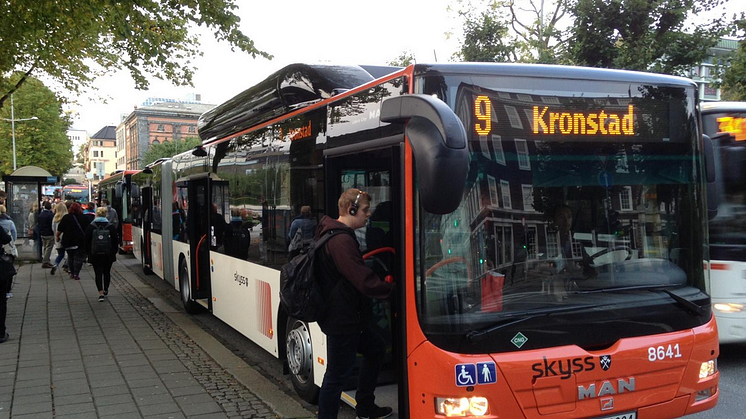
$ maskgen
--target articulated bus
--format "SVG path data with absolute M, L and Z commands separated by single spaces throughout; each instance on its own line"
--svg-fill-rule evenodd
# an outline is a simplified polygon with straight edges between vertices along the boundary
M 716 183 L 707 186 L 714 188 L 718 203 L 716 217 L 709 222 L 711 295 L 721 343 L 746 342 L 746 267 L 746 224 L 743 219 L 746 214 L 746 134 L 746 103 L 728 102 L 708 102 L 701 105 L 701 109 L 704 133 L 712 138 L 715 151 Z
M 68 185 L 63 187 L 63 193 L 62 195 L 64 200 L 69 200 L 81 203 L 85 203 L 90 201 L 90 198 L 88 186 L 84 185 Z
M 120 239 L 119 248 L 120 253 L 131 253 L 133 248 L 132 231 L 132 223 L 133 217 L 131 204 L 133 193 L 136 197 L 139 191 L 136 184 L 132 183 L 132 175 L 139 172 L 138 170 L 127 170 L 113 173 L 109 176 L 98 183 L 98 201 L 97 205 L 101 205 L 103 199 L 108 199 L 112 207 L 117 213 L 119 221 L 118 230 Z
M 718 335 L 711 309 L 707 275 L 705 176 L 711 173 L 711 149 L 701 131 L 696 85 L 688 79 L 635 72 L 553 66 L 463 63 L 459 64 L 417 64 L 405 68 L 295 64 L 284 68 L 200 117 L 201 147 L 150 166 L 132 178 L 141 188 L 142 217 L 133 221 L 135 252 L 146 271 L 153 271 L 179 291 L 186 311 L 207 310 L 284 362 L 296 392 L 307 401 L 316 401 L 327 363 L 326 340 L 318 325 L 289 318 L 279 303 L 280 267 L 288 261 L 288 227 L 302 206 L 311 206 L 314 218 L 336 217 L 340 192 L 355 187 L 372 194 L 370 223 L 356 234 L 367 264 L 381 275 L 396 277 L 395 299 L 374 305 L 375 321 L 390 347 L 377 390 L 377 404 L 395 407 L 397 417 L 575 418 L 618 419 L 672 418 L 712 408 L 718 402 Z M 343 393 L 344 401 L 354 406 L 354 389 Z M 248 231 L 249 240 L 236 240 L 238 230 Z

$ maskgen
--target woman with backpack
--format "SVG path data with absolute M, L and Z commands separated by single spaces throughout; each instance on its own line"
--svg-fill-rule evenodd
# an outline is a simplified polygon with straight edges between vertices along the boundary
M 55 236 L 57 241 L 61 240 L 62 246 L 67 251 L 68 257 L 68 265 L 71 279 L 79 280 L 79 274 L 84 262 L 86 246 L 85 241 L 85 230 L 89 226 L 90 222 L 89 218 L 83 214 L 82 206 L 78 203 L 73 203 L 69 209 L 69 213 L 62 217 Z
M 108 290 L 110 283 L 112 265 L 115 260 L 119 242 L 116 227 L 107 220 L 108 209 L 102 206 L 96 209 L 96 216 L 91 224 L 87 228 L 85 234 L 85 240 L 88 257 L 94 268 L 96 285 L 99 292 L 98 302 L 103 302 L 108 294 Z

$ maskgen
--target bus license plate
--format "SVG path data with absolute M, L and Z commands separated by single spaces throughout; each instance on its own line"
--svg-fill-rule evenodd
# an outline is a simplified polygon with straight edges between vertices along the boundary
M 628 412 L 624 413 L 621 413 L 613 415 L 600 417 L 596 418 L 597 419 L 637 419 L 636 412 Z

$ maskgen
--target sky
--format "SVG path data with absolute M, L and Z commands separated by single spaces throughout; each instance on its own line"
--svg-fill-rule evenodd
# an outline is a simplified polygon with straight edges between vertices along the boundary
M 383 65 L 396 58 L 404 51 L 412 51 L 417 62 L 448 62 L 457 49 L 461 23 L 453 11 L 448 11 L 448 5 L 456 5 L 456 0 L 378 0 L 374 2 L 360 2 L 345 0 L 319 0 L 313 1 L 291 0 L 250 2 L 246 0 L 236 0 L 242 31 L 255 42 L 256 47 L 273 55 L 274 59 L 254 58 L 239 51 L 232 52 L 229 43 L 215 41 L 211 33 L 205 30 L 199 30 L 201 49 L 205 54 L 194 62 L 197 67 L 193 80 L 194 87 L 175 87 L 171 83 L 151 78 L 149 91 L 137 91 L 128 72 L 120 72 L 99 78 L 94 84 L 99 90 L 86 92 L 75 99 L 77 103 L 66 106 L 77 117 L 73 119 L 72 129 L 86 130 L 90 136 L 106 125 L 119 125 L 122 115 L 127 115 L 149 97 L 165 97 L 184 100 L 189 93 L 200 93 L 203 103 L 219 104 L 259 82 L 275 71 L 289 64 L 298 62 L 311 63 Z M 746 11 L 746 0 L 730 0 L 726 5 L 728 13 Z M 704 22 L 717 14 L 693 17 L 693 21 Z M 516 0 L 519 5 L 527 0 Z

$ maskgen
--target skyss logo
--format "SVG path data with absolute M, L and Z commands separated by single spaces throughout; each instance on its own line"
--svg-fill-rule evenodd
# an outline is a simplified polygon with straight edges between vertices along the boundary
M 593 357 L 589 356 L 582 358 L 576 358 L 561 360 L 557 360 L 549 362 L 547 358 L 543 356 L 543 362 L 539 362 L 532 365 L 532 369 L 534 372 L 533 378 L 535 379 L 543 377 L 561 376 L 561 379 L 569 379 L 573 373 L 579 373 L 585 371 L 593 371 L 596 367 Z

